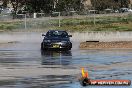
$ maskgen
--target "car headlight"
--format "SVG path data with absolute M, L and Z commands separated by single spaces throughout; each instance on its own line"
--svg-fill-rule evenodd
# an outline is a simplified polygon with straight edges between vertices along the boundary
M 60 41 L 63 43 L 67 43 L 69 41 Z
M 51 40 L 44 40 L 44 42 L 47 42 L 45 43 L 50 42 L 51 42 Z

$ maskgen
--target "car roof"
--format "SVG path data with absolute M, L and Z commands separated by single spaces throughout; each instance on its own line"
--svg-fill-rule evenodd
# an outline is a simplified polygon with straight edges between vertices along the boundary
M 47 32 L 52 32 L 56 31 L 61 32 L 67 32 L 63 30 L 50 30 Z

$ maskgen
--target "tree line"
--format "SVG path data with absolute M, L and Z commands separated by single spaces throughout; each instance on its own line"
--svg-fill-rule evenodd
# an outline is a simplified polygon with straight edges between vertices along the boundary
M 23 9 L 23 10 L 30 13 L 37 12 L 52 13 L 50 12 L 57 11 L 59 12 L 64 11 L 80 11 L 86 8 L 83 7 L 82 1 L 87 1 L 85 0 L 2 0 L 3 2 L 3 6 L 6 7 L 7 7 L 7 5 L 9 2 L 12 6 L 14 10 L 15 15 L 19 9 L 20 10 L 22 7 Z M 94 6 L 90 8 L 90 9 L 92 8 L 98 10 L 102 10 L 108 8 L 117 9 L 123 7 L 128 7 L 128 6 L 130 2 L 130 0 L 91 0 L 92 6 Z
M 130 0 L 92 0 L 92 4 L 94 5 L 96 10 L 103 10 L 108 8 L 113 9 L 117 9 L 122 8 L 126 7 L 124 8 L 128 8 L 130 3 Z
M 80 8 L 80 0 L 2 0 L 3 2 L 3 6 L 6 7 L 7 7 L 8 2 L 9 3 L 11 4 L 13 8 L 15 13 L 21 8 L 23 8 L 23 10 L 24 10 L 31 13 L 34 12 L 40 12 L 49 13 L 53 11 L 64 11 L 75 10 L 79 10 Z

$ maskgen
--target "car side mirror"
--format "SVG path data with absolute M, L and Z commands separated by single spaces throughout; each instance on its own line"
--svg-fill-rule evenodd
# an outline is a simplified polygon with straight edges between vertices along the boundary
M 72 37 L 72 35 L 67 35 L 70 37 Z
M 47 36 L 44 34 L 42 34 L 42 36 Z

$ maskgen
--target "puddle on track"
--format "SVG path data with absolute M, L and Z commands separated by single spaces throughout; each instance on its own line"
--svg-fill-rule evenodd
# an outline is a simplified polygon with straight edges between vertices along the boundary
M 132 50 L 80 50 L 77 48 L 78 44 L 79 43 L 73 42 L 74 43 L 72 44 L 76 46 L 70 51 L 66 52 L 50 52 L 52 51 L 46 52 L 41 52 L 40 47 L 40 45 L 41 41 L 36 39 L 35 43 L 34 41 L 19 42 L 8 45 L 5 47 L 0 47 L 0 68 L 1 70 L 0 75 L 1 73 L 0 79 L 1 77 L 0 84 L 0 88 L 83 88 L 79 83 L 78 80 L 78 75 L 79 75 L 81 71 L 80 70 L 81 67 L 85 67 L 85 69 L 89 71 L 89 76 L 90 74 L 91 79 L 127 79 L 132 80 Z M 132 86 L 123 87 L 119 86 L 111 87 L 113 86 L 90 86 L 85 88 L 128 88 L 132 87 Z M 20 74 L 14 73 L 18 71 L 25 71 L 25 74 Z M 49 75 L 48 72 L 45 73 L 44 71 L 50 71 L 47 69 L 54 70 L 52 74 L 51 72 Z M 13 73 L 3 73 L 7 71 L 11 72 Z M 57 72 L 54 73 L 54 71 L 59 71 Z M 39 35 L 34 34 L 37 36 Z M 67 73 L 65 72 L 68 71 Z

